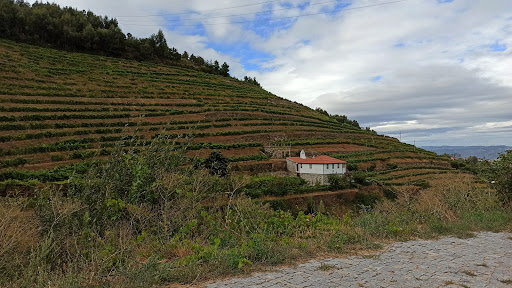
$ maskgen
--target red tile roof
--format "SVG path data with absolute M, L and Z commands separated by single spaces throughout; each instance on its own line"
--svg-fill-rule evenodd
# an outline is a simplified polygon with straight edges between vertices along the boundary
M 344 161 L 334 158 L 327 156 L 324 155 L 313 158 L 309 158 L 303 159 L 299 157 L 290 157 L 286 158 L 296 163 L 305 164 L 329 164 L 342 163 L 346 163 L 348 162 Z

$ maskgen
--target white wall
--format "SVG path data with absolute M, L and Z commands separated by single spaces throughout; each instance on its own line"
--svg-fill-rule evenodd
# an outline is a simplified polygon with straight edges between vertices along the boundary
M 342 163 L 338 164 L 298 164 L 299 168 L 298 172 L 300 173 L 315 174 L 342 174 L 346 173 L 346 164 L 340 164 Z

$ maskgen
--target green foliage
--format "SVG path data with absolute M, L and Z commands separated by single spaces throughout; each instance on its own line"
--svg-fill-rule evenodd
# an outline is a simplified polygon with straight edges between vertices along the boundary
M 209 156 L 209 157 L 204 160 L 203 165 L 212 175 L 216 175 L 222 177 L 228 176 L 230 168 L 229 165 L 229 160 L 221 153 L 217 151 L 212 151 Z
M 347 116 L 343 115 L 334 114 L 334 115 L 329 114 L 327 111 L 321 108 L 318 107 L 314 110 L 330 118 L 339 123 L 346 124 L 354 127 L 358 129 L 360 129 L 359 123 L 355 120 L 349 120 Z
M 210 274 L 250 269 L 253 264 L 259 263 L 278 264 L 294 256 L 300 250 L 306 252 L 303 239 L 309 239 L 316 229 L 334 229 L 340 225 L 338 221 L 320 214 L 307 216 L 300 212 L 296 217 L 286 212 L 272 210 L 268 206 L 250 200 L 235 193 L 240 186 L 235 178 L 211 176 L 200 170 L 184 170 L 179 167 L 179 153 L 161 142 L 145 148 L 152 153 L 140 154 L 122 151 L 116 152 L 111 160 L 94 168 L 83 178 L 72 179 L 69 199 L 50 191 L 41 194 L 37 201 L 37 214 L 42 224 L 41 234 L 45 240 L 38 248 L 32 261 L 49 275 L 77 273 L 84 267 L 94 267 L 97 279 L 103 279 L 107 275 L 125 276 L 132 283 L 141 283 L 154 285 L 175 282 L 189 283 L 206 271 L 198 268 L 205 264 Z M 136 261 L 141 257 L 139 247 L 150 248 L 148 258 L 141 267 Z M 159 163 L 154 166 L 144 161 L 146 157 Z M 174 255 L 165 262 L 159 261 L 163 255 Z M 230 195 L 230 205 L 224 206 L 226 193 Z M 181 251 L 190 251 L 180 256 L 176 256 Z M 169 166 L 169 160 L 176 160 Z M 144 188 L 135 187 L 143 184 Z
M 357 163 L 348 162 L 347 165 L 348 172 L 349 171 L 358 171 L 359 168 L 358 167 Z
M 267 176 L 258 176 L 252 178 L 250 183 L 245 186 L 243 190 L 245 194 L 253 198 L 257 198 L 261 196 L 283 196 L 291 194 L 301 194 L 316 191 L 326 190 L 328 186 L 311 186 L 303 179 L 299 177 L 289 177 Z
M 82 174 L 87 172 L 92 163 L 86 162 L 82 162 L 76 164 L 57 167 L 52 169 L 46 170 L 31 171 L 23 170 L 6 170 L 0 172 L 0 181 L 13 180 L 27 181 L 28 180 L 37 180 L 41 182 L 53 182 L 67 180 L 69 179 L 70 175 L 77 174 Z
M 289 211 L 290 209 L 290 204 L 288 203 L 284 200 L 269 200 L 271 201 L 267 201 L 267 202 L 273 210 L 277 211 L 278 210 L 285 211 Z
M 512 151 L 508 151 L 500 155 L 499 159 L 492 163 L 488 176 L 489 180 L 493 183 L 496 188 L 503 196 L 506 201 L 512 201 Z
M 367 179 L 367 174 L 368 173 L 360 171 L 362 172 L 356 172 L 352 174 L 352 179 L 354 183 L 361 185 L 369 185 L 369 181 Z
M 243 81 L 244 82 L 246 82 L 256 86 L 261 87 L 260 83 L 256 80 L 256 77 L 253 78 L 248 76 L 244 76 Z
M 390 200 L 396 200 L 398 196 L 395 187 L 389 187 L 385 186 L 384 188 L 383 186 L 383 191 L 384 197 Z
M 398 164 L 397 164 L 393 162 L 389 163 L 386 164 L 387 169 L 392 170 L 396 169 L 398 168 Z
M 4 160 L 0 160 L 0 168 L 16 167 L 21 166 L 22 166 L 28 163 L 28 160 L 24 158 L 20 157 L 16 157 L 16 158 Z
M 359 124 L 356 120 L 350 120 L 346 115 L 342 115 L 334 114 L 335 115 L 330 115 L 330 119 L 331 118 L 337 121 L 337 122 L 347 124 L 359 129 L 361 128 Z
M 314 109 L 316 110 L 314 111 L 318 111 L 317 112 L 322 114 L 326 116 L 329 116 L 329 113 L 325 110 L 319 107 L 318 107 Z
M 9 179 L 10 180 L 1 181 L 0 184 L 0 194 L 3 196 L 7 195 L 7 192 L 11 191 L 15 191 L 23 187 L 28 187 L 32 188 L 40 184 L 41 184 L 41 182 L 37 180 L 27 180 L 23 181 L 19 180 Z
M 95 151 L 74 151 L 76 152 L 72 152 L 69 158 L 72 159 L 80 159 L 82 160 L 96 156 L 97 152 Z M 53 159 L 52 161 L 54 161 Z
M 376 167 L 376 164 L 375 163 L 371 163 L 366 169 L 367 172 L 371 172 L 375 171 Z
M 343 175 L 329 174 L 328 177 L 329 188 L 333 190 L 338 190 L 347 189 L 351 187 L 351 183 L 350 179 L 347 175 Z
M 231 162 L 252 161 L 261 161 L 270 159 L 270 156 L 269 156 L 265 154 L 258 154 L 256 155 L 251 155 L 241 156 L 231 157 L 228 159 L 230 163 Z
M 354 197 L 353 201 L 356 206 L 365 209 L 369 208 L 373 208 L 378 201 L 382 199 L 382 197 L 377 194 L 373 193 L 369 193 L 357 192 Z

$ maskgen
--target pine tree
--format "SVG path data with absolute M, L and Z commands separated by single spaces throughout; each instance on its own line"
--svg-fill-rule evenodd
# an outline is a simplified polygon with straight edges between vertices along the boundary
M 229 73 L 229 65 L 225 62 L 224 62 L 221 67 L 220 70 L 220 75 L 227 77 L 230 76 Z

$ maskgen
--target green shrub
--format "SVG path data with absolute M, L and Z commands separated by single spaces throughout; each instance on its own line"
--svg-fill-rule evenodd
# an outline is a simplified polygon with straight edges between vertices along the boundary
M 253 198 L 256 198 L 263 195 L 268 196 L 284 196 L 290 194 L 299 194 L 303 193 L 311 188 L 310 187 L 305 180 L 299 177 L 288 177 L 266 176 L 262 176 L 258 177 L 253 177 L 251 182 L 245 186 L 243 190 L 245 194 Z
M 387 165 L 386 163 L 387 169 L 392 170 L 396 169 L 398 168 L 398 164 L 391 162 L 393 163 L 387 163 Z
M 62 161 L 66 158 L 62 155 L 60 154 L 56 155 L 51 155 L 51 161 L 53 162 L 57 162 Z
M 376 168 L 376 164 L 374 163 L 371 164 L 371 165 L 367 167 L 366 171 L 369 172 L 373 172 Z
M 357 206 L 360 207 L 366 207 L 373 208 L 378 201 L 382 199 L 382 197 L 374 193 L 369 193 L 357 192 L 354 197 L 353 203 Z
M 329 174 L 328 177 L 329 188 L 333 190 L 338 190 L 347 189 L 351 187 L 352 186 L 349 178 L 347 175 L 343 175 Z
M 353 163 L 349 162 L 347 165 L 348 172 L 349 171 L 358 171 L 358 167 L 357 163 Z
M 217 175 L 221 177 L 224 177 L 228 175 L 230 169 L 229 164 L 229 160 L 221 153 L 217 151 L 212 151 L 209 156 L 210 157 L 206 158 L 202 164 L 205 168 L 209 170 L 212 175 Z
M 290 204 L 284 200 L 269 200 L 271 201 L 267 201 L 267 202 L 273 210 L 278 211 L 278 210 L 283 211 L 289 211 L 290 209 Z M 256 198 L 258 197 L 253 197 Z
M 387 186 L 385 186 L 384 185 L 383 190 L 384 197 L 390 200 L 396 200 L 398 196 L 397 197 L 396 188 Z
M 16 167 L 21 166 L 22 166 L 28 163 L 28 160 L 24 158 L 20 157 L 17 157 L 13 159 L 0 160 L 0 168 Z
M 500 155 L 497 161 L 494 161 L 487 176 L 489 180 L 496 188 L 500 192 L 503 197 L 504 201 L 508 202 L 512 202 L 512 151 L 508 151 Z
M 365 172 L 357 172 L 352 174 L 352 179 L 354 182 L 355 183 L 361 185 L 369 185 L 369 181 L 367 179 L 367 173 Z

